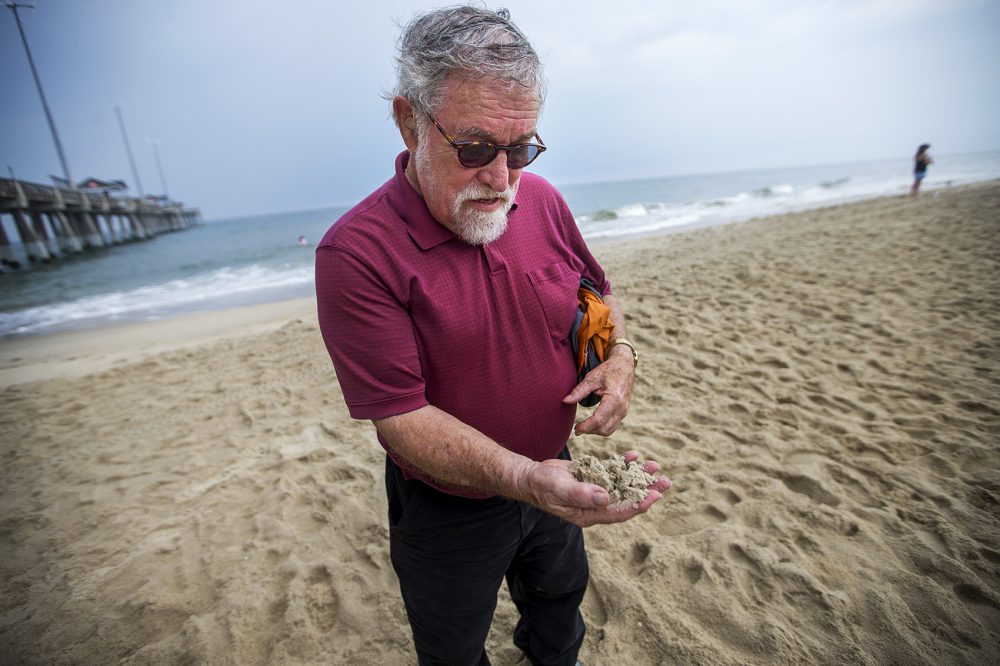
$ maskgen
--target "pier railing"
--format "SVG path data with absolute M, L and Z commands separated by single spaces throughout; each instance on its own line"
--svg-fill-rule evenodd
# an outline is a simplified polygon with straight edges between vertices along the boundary
M 0 179 L 0 269 L 19 268 L 33 262 L 45 262 L 67 255 L 126 242 L 148 239 L 165 232 L 176 231 L 201 223 L 201 214 L 197 208 L 185 207 L 177 202 L 112 196 L 106 191 L 92 191 L 45 185 L 7 178 Z M 14 239 L 2 223 L 2 215 L 9 215 L 13 220 Z

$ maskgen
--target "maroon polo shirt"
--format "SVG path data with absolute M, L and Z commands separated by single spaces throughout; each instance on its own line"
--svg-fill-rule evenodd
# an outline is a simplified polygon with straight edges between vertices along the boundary
M 405 150 L 397 159 L 395 176 L 340 218 L 327 232 L 316 250 L 316 282 L 319 323 L 351 416 L 358 419 L 378 419 L 409 412 L 430 404 L 458 418 L 510 450 L 538 461 L 555 457 L 565 445 L 574 423 L 576 406 L 561 403 L 577 382 L 569 335 L 575 316 L 580 275 L 590 278 L 605 294 L 611 290 L 603 270 L 589 251 L 562 196 L 543 178 L 524 171 L 504 235 L 486 246 L 470 246 L 434 219 L 404 174 L 409 155 Z M 408 478 L 418 478 L 446 492 L 473 498 L 486 495 L 439 485 L 401 459 L 380 436 L 380 443 Z

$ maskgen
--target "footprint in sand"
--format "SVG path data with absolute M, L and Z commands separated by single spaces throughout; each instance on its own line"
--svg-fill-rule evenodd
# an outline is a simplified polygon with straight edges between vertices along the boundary
M 931 549 L 940 554 L 945 556 L 952 557 L 953 555 L 946 539 L 939 531 L 932 529 L 918 528 L 916 532 L 921 541 Z
M 672 450 L 678 451 L 684 449 L 687 445 L 685 441 L 677 437 L 671 436 L 664 439 L 664 443 L 668 445 Z
M 993 627 L 1000 626 L 1000 604 L 980 587 L 976 585 L 965 583 L 954 584 L 953 590 L 956 595 L 975 616 L 979 618 L 984 627 Z
M 697 512 L 682 515 L 672 518 L 661 531 L 668 536 L 681 536 L 694 533 L 728 520 L 728 516 L 713 505 L 707 505 Z
M 985 559 L 995 565 L 1000 566 L 1000 552 L 998 552 L 988 548 L 984 548 L 980 551 L 980 555 Z
M 970 412 L 984 414 L 995 417 L 1000 416 L 1000 412 L 986 404 L 980 402 L 969 400 L 964 400 L 957 403 L 957 406 L 962 410 Z
M 726 487 L 721 487 L 716 489 L 715 494 L 723 501 L 732 506 L 742 502 L 742 497 L 732 490 Z
M 834 507 L 838 506 L 841 500 L 837 497 L 825 489 L 820 482 L 810 476 L 794 474 L 779 474 L 779 478 L 786 487 L 795 492 L 806 496 L 819 503 Z
M 755 572 L 761 572 L 761 566 L 756 557 L 751 556 L 746 549 L 738 544 L 730 544 L 728 551 L 729 558 L 740 565 Z
M 632 544 L 631 555 L 631 564 L 637 573 L 642 569 L 652 550 L 652 545 L 646 542 L 636 542 Z
M 306 607 L 313 623 L 323 631 L 327 631 L 334 626 L 340 602 L 332 584 L 332 578 L 328 568 L 324 566 L 318 566 L 313 568 L 306 582 L 305 595 Z
M 694 558 L 683 563 L 682 568 L 685 579 L 692 585 L 696 584 L 701 580 L 705 573 L 705 568 L 703 562 Z

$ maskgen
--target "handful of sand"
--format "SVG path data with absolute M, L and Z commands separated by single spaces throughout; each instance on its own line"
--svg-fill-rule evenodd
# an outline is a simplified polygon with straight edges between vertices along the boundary
M 602 461 L 593 456 L 584 455 L 570 463 L 569 471 L 577 480 L 600 486 L 608 491 L 611 499 L 609 507 L 616 510 L 635 508 L 647 497 L 647 487 L 654 482 L 654 477 L 645 471 L 640 463 L 636 461 L 626 462 L 622 456 L 616 454 Z

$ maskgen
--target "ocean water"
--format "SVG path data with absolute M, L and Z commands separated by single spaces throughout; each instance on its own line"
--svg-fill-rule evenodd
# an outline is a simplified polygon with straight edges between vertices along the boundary
M 350 206 L 336 206 L 331 208 L 210 221 L 188 230 L 162 235 L 152 240 L 121 245 L 18 271 L 0 274 L 0 337 L 20 336 L 99 326 L 117 322 L 159 319 L 179 314 L 307 296 L 313 294 L 313 248 L 329 226 Z M 906 193 L 912 183 L 910 159 L 659 178 L 559 186 L 583 234 L 592 243 L 633 236 L 657 234 L 876 197 Z M 1000 177 L 1000 151 L 936 157 L 921 191 L 932 196 L 935 189 Z M 306 238 L 305 246 L 296 243 L 300 235 Z

